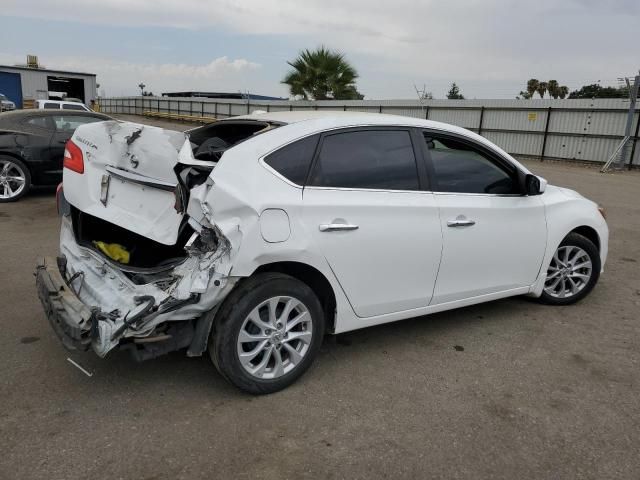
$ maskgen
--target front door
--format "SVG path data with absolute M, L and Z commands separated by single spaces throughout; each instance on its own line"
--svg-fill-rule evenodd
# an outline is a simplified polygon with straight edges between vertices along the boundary
M 442 247 L 441 231 L 437 206 L 433 194 L 423 190 L 424 183 L 417 164 L 411 132 L 407 129 L 356 129 L 324 135 L 308 182 L 303 194 L 304 221 L 305 226 L 331 267 L 358 317 L 369 317 L 414 309 L 427 306 L 433 293 Z
M 425 132 L 425 140 L 430 161 L 429 165 L 436 202 L 439 208 L 443 235 L 443 254 L 432 304 L 440 304 L 530 286 L 537 278 L 545 252 L 547 232 L 544 206 L 540 197 L 522 195 L 515 165 L 472 142 L 433 133 Z

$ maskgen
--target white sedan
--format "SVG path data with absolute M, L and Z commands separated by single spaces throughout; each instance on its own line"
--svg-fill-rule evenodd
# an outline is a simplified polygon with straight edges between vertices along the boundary
M 79 126 L 65 151 L 63 187 L 57 196 L 62 217 L 60 257 L 41 259 L 37 268 L 38 292 L 52 326 L 68 349 L 92 349 L 102 357 L 116 347 L 129 350 L 139 361 L 184 348 L 191 357 L 208 351 L 219 371 L 236 386 L 250 393 L 271 393 L 292 384 L 310 366 L 326 333 L 334 334 L 525 293 L 553 305 L 566 305 L 584 298 L 596 284 L 607 256 L 608 230 L 601 208 L 573 191 L 548 185 L 500 148 L 468 130 L 441 123 L 400 116 L 341 112 L 257 113 L 221 121 L 183 133 L 116 121 Z

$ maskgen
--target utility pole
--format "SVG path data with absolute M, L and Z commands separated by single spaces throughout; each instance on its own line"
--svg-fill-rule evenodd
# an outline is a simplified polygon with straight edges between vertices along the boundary
M 624 135 L 623 138 L 600 171 L 604 173 L 614 164 L 616 169 L 620 169 L 624 168 L 625 162 L 632 144 L 631 139 L 632 126 L 635 113 L 636 102 L 640 88 L 640 74 L 635 76 L 633 85 L 632 86 L 629 78 L 625 76 L 625 80 L 628 90 L 630 103 L 627 118 Z
M 620 169 L 624 168 L 625 161 L 628 155 L 632 143 L 630 140 L 637 98 L 640 86 L 640 75 L 635 75 L 633 87 L 630 83 L 629 78 L 625 78 L 625 79 L 629 93 L 630 103 L 624 135 L 627 140 L 622 149 L 620 157 L 617 164 L 617 168 Z

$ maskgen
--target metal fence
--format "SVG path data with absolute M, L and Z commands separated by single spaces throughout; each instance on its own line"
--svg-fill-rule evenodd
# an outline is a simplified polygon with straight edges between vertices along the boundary
M 142 115 L 146 112 L 159 112 L 171 114 L 223 118 L 247 114 L 257 110 L 263 110 L 268 112 L 310 110 L 334 110 L 371 112 L 402 115 L 440 121 L 460 126 L 480 134 L 512 154 L 525 157 L 593 162 L 605 162 L 623 137 L 629 106 L 628 100 L 621 99 L 507 100 L 429 100 L 422 105 L 414 100 L 312 101 L 297 101 L 219 100 L 194 98 L 141 97 L 100 98 L 100 108 L 102 112 Z M 636 110 L 634 119 L 631 155 L 625 162 L 630 166 L 640 166 L 640 148 L 636 148 L 639 138 L 640 110 Z

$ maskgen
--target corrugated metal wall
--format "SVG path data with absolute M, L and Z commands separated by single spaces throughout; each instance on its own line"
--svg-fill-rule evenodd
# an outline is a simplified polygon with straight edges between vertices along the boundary
M 44 99 L 48 98 L 48 90 L 47 77 L 52 76 L 82 79 L 84 81 L 85 103 L 90 106 L 91 101 L 96 99 L 97 95 L 96 80 L 95 76 L 54 71 L 40 70 L 31 70 L 20 68 L 2 67 L 0 70 L 19 74 L 21 77 L 22 91 L 24 100 L 31 100 Z
M 512 154 L 542 158 L 605 162 L 621 140 L 624 132 L 629 104 L 625 99 L 504 100 L 430 100 L 421 105 L 416 101 L 408 100 L 319 101 L 289 101 L 225 100 L 154 97 L 121 97 L 100 99 L 101 110 L 106 113 L 124 113 L 141 115 L 146 111 L 224 118 L 246 114 L 256 110 L 264 110 L 272 112 L 295 110 L 338 110 L 393 114 L 423 118 L 454 124 L 479 133 Z M 636 110 L 633 128 L 635 148 L 632 163 L 640 166 L 640 142 L 638 138 L 638 126 L 640 111 Z

